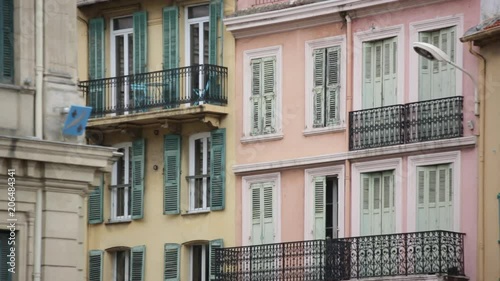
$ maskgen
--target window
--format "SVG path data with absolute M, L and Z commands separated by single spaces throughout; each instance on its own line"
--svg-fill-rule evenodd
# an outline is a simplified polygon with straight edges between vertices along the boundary
M 131 205 L 132 161 L 131 157 L 132 143 L 127 143 L 119 146 L 118 151 L 123 154 L 115 163 L 113 167 L 111 190 L 111 220 L 126 220 L 131 218 Z
M 423 57 L 419 56 L 419 100 L 427 100 L 448 97 L 456 95 L 456 71 L 454 66 L 446 62 L 440 62 L 436 60 L 431 61 Z M 450 58 L 451 62 L 456 62 L 456 27 L 450 27 L 431 31 L 421 32 L 419 34 L 419 41 L 422 42 L 429 43 L 443 50 Z
M 0 57 L 0 83 L 13 83 L 14 73 L 14 19 L 13 10 L 14 12 L 13 0 L 0 0 L 0 53 L 2 54 Z
M 1 230 L 0 233 L 0 280 L 11 281 L 13 280 L 13 275 L 9 270 L 10 266 L 8 264 L 8 260 L 9 262 L 7 255 L 9 255 L 11 246 L 9 243 L 10 231 Z
M 113 281 L 129 281 L 129 251 L 118 251 L 113 253 L 114 262 L 113 277 Z
M 397 37 L 384 39 L 375 41 L 363 42 L 363 64 L 362 103 L 363 109 L 373 108 L 396 104 L 397 100 Z
M 339 105 L 340 99 L 340 46 L 316 49 L 313 52 L 313 85 L 312 89 L 313 109 L 313 128 L 331 127 L 340 123 Z
M 313 178 L 314 188 L 314 239 L 324 239 L 327 237 L 334 238 L 338 238 L 338 181 L 337 177 L 317 176 Z
M 361 173 L 361 235 L 372 235 L 389 234 L 395 232 L 395 218 L 394 171 L 385 171 L 381 172 Z
M 190 210 L 208 210 L 210 207 L 210 163 L 211 140 L 210 133 L 202 133 L 191 136 L 190 141 L 190 178 L 189 182 L 190 190 Z
M 209 5 L 203 5 L 199 6 L 187 7 L 187 24 L 188 26 L 186 30 L 187 34 L 186 39 L 186 46 L 188 46 L 186 56 L 187 60 L 186 62 L 187 66 L 207 64 L 209 59 Z
M 206 245 L 195 245 L 191 246 L 191 269 L 190 271 L 192 275 L 191 278 L 192 281 L 209 281 L 209 245 L 205 244 Z
M 251 131 L 251 135 L 259 135 L 276 133 L 276 113 L 275 115 L 276 107 L 276 57 L 271 56 L 263 58 L 255 59 L 251 60 L 252 76 L 251 115 L 252 117 L 251 122 L 252 126 Z
M 452 166 L 449 164 L 442 164 L 444 165 L 417 166 L 417 231 L 446 230 L 453 231 L 453 175 Z

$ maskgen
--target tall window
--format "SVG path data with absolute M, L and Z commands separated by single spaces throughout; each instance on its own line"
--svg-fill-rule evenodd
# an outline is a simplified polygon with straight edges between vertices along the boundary
M 276 133 L 276 56 L 270 56 L 251 60 L 251 69 L 252 73 L 251 84 L 251 136 Z
M 13 0 L 0 0 L 0 68 L 0 83 L 12 83 L 14 76 L 14 25 L 13 12 L 14 8 L 13 4 Z
M 209 244 L 203 245 L 195 245 L 191 246 L 191 272 L 192 276 L 191 281 L 209 281 Z
M 115 163 L 113 167 L 111 191 L 111 219 L 116 220 L 131 219 L 131 193 L 132 171 L 132 162 L 131 155 L 132 143 L 127 143 L 119 146 L 118 151 L 123 154 Z
M 209 5 L 200 5 L 187 8 L 187 26 L 186 46 L 188 46 L 186 56 L 187 60 L 186 61 L 187 66 L 191 66 L 207 64 L 209 63 Z M 206 79 L 203 77 L 205 73 L 202 69 L 192 71 L 191 76 L 191 89 L 204 89 L 205 87 L 204 83 Z
M 334 47 L 315 49 L 313 53 L 314 62 L 313 67 L 313 87 L 312 91 L 313 95 L 313 127 L 316 128 L 327 127 L 339 124 L 340 120 L 339 112 L 340 80 L 340 49 L 339 45 Z
M 118 251 L 114 253 L 114 260 L 113 281 L 129 281 L 129 251 Z
M 452 178 L 453 174 L 452 168 L 450 164 L 443 165 L 421 166 L 417 168 L 417 231 L 444 230 L 453 231 L 453 182 Z
M 432 61 L 420 56 L 419 59 L 419 100 L 427 100 L 448 97 L 456 95 L 456 71 L 454 66 L 446 62 Z M 456 28 L 454 27 L 447 28 L 419 33 L 419 41 L 432 44 L 445 52 L 450 58 L 452 62 L 456 62 Z
M 361 175 L 361 235 L 372 235 L 389 234 L 395 232 L 395 219 L 394 186 L 394 171 L 385 171 L 381 172 L 362 173 Z
M 367 42 L 363 42 L 363 81 L 362 98 L 363 108 L 373 108 L 395 104 L 397 100 L 397 37 L 380 40 Z
M 210 208 L 210 165 L 211 137 L 210 133 L 203 133 L 191 136 L 190 141 L 190 210 L 206 210 Z
M 338 179 L 335 177 L 318 176 L 313 178 L 314 188 L 314 239 L 324 239 L 327 237 L 334 238 L 338 238 Z
M 275 234 L 275 205 L 274 182 L 264 182 L 262 183 L 255 183 L 251 184 L 251 218 L 252 222 L 251 233 L 251 240 L 253 245 L 268 244 L 274 242 Z
M 132 15 L 127 17 L 124 17 L 112 19 L 111 55 L 112 59 L 111 72 L 112 77 L 119 77 L 133 74 L 133 43 L 133 19 Z M 123 81 L 115 85 L 116 89 L 114 89 L 115 105 L 122 108 L 127 107 L 132 100 L 129 96 L 129 88 Z

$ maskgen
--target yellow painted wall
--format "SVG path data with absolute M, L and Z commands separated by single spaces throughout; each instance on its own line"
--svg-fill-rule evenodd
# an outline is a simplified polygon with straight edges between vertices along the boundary
M 500 192 L 500 131 L 498 125 L 500 118 L 500 42 L 498 39 L 487 45 L 480 48 L 480 52 L 486 59 L 487 64 L 485 84 L 486 83 L 485 111 L 481 117 L 485 119 L 485 131 L 481 133 L 481 137 L 485 137 L 484 158 L 484 218 L 484 274 L 485 280 L 500 280 L 500 227 L 499 223 L 500 209 L 499 202 L 497 196 Z
M 223 66 L 228 67 L 228 115 L 221 119 L 220 128 L 226 128 L 226 177 L 225 210 L 201 214 L 181 215 L 163 215 L 163 136 L 170 133 L 169 129 L 161 128 L 159 124 L 141 128 L 141 132 L 146 141 L 144 204 L 144 218 L 130 223 L 87 225 L 86 250 L 98 249 L 103 250 L 113 247 L 122 246 L 132 246 L 146 245 L 145 270 L 145 280 L 162 280 L 164 265 L 164 243 L 184 244 L 196 241 L 206 241 L 223 238 L 225 246 L 235 246 L 235 240 L 235 182 L 231 167 L 235 163 L 234 156 L 235 149 L 233 108 L 234 94 L 234 39 L 229 32 L 224 31 L 223 54 Z M 112 17 L 130 15 L 135 11 L 148 10 L 148 71 L 162 70 L 162 8 L 172 4 L 168 1 L 148 0 L 146 1 L 116 1 L 81 7 L 78 14 L 78 73 L 80 81 L 87 80 L 88 56 L 88 44 L 87 37 L 88 19 L 95 17 L 104 16 L 106 21 L 106 74 L 110 76 L 110 43 L 109 24 Z M 188 183 L 185 177 L 189 171 L 189 135 L 214 129 L 199 121 L 180 124 L 182 139 L 181 170 L 181 212 L 186 211 L 188 204 Z M 188 5 L 209 3 L 197 1 L 178 1 L 180 15 L 179 24 L 179 40 L 180 66 L 184 66 L 184 7 Z M 135 138 L 117 131 L 105 134 L 105 146 L 133 140 Z M 181 246 L 181 280 L 189 280 L 189 247 Z M 112 255 L 105 252 L 103 280 L 112 280 Z M 103 217 L 105 222 L 110 218 L 111 203 L 110 192 L 106 185 L 104 192 L 104 213 Z M 232 1 L 225 1 L 224 14 L 231 13 L 234 9 Z M 109 184 L 111 179 L 109 173 L 104 180 Z M 158 170 L 153 170 L 154 165 L 158 165 Z M 158 135 L 154 134 L 157 129 Z

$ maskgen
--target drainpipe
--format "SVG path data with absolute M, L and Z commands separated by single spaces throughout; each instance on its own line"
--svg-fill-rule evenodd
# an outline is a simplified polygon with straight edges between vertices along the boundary
M 43 36 L 43 25 L 44 21 L 43 16 L 43 6 L 44 4 L 43 0 L 36 0 L 35 5 L 35 26 L 36 72 L 36 85 L 35 108 L 35 135 L 38 139 L 43 140 L 43 60 L 44 51 Z M 43 199 L 42 188 L 38 188 L 36 194 L 35 219 L 34 255 L 33 281 L 41 281 L 42 238 L 42 209 Z
M 479 249 L 477 266 L 478 264 L 478 280 L 481 281 L 485 280 L 484 271 L 484 259 L 485 261 L 484 252 L 484 212 L 485 214 L 484 205 L 484 174 L 485 176 L 484 166 L 485 133 L 485 120 L 486 114 L 485 110 L 486 72 L 486 60 L 482 55 L 473 50 L 472 45 L 472 41 L 469 41 L 469 52 L 476 57 L 482 62 L 481 69 L 482 80 L 480 84 L 479 95 L 479 105 L 480 109 L 479 111 L 480 115 L 479 120 L 479 160 L 479 169 L 478 174 L 479 178 L 478 189 L 478 238 Z M 475 105 L 477 104 L 475 100 Z
M 352 110 L 353 84 L 353 39 L 351 17 L 347 14 L 345 14 L 346 27 L 347 63 L 346 99 L 346 109 L 345 118 L 347 126 L 349 126 L 349 114 Z M 351 171 L 350 160 L 346 158 L 345 163 L 345 202 L 348 202 L 347 207 L 345 219 L 344 234 L 346 237 L 351 236 L 352 232 L 351 219 L 352 216 L 351 211 L 351 189 Z M 346 151 L 349 151 L 349 131 L 348 129 L 345 135 Z

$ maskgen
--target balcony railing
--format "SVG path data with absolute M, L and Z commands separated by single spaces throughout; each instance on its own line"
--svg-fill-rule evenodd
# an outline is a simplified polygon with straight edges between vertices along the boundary
M 191 105 L 207 104 L 222 105 L 227 105 L 227 68 L 214 65 L 197 65 L 192 66 L 146 73 L 79 82 L 79 87 L 84 93 L 87 105 L 93 108 L 91 117 L 103 117 L 109 114 L 121 115 L 139 113 L 154 110 L 176 108 L 182 104 Z
M 215 250 L 214 276 L 216 280 L 224 281 L 257 280 L 344 280 L 373 277 L 439 274 L 445 274 L 455 276 L 465 276 L 464 267 L 464 234 L 446 231 L 429 231 L 421 232 L 321 240 L 282 243 L 219 249 Z
M 412 103 L 401 105 L 395 105 L 349 112 L 349 146 L 350 150 L 356 150 L 380 147 L 401 144 L 453 138 L 463 136 L 463 96 L 452 97 L 432 100 Z

